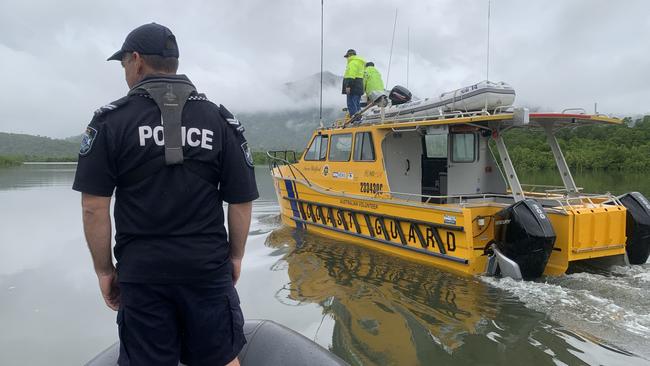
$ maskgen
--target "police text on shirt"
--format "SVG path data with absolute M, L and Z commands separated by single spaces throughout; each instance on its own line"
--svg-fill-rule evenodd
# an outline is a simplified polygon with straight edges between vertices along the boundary
M 188 128 L 181 126 L 182 146 L 188 145 L 192 147 L 200 147 L 205 149 L 212 150 L 212 141 L 213 131 L 206 129 L 201 129 L 192 127 Z M 154 143 L 159 146 L 164 146 L 164 138 L 163 125 L 153 127 L 149 126 L 139 126 L 138 130 L 139 132 L 139 140 L 140 146 L 145 146 L 148 139 L 153 139 Z

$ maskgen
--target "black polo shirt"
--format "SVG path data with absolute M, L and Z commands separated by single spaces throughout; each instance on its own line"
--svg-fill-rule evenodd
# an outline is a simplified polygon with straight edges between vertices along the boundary
M 114 214 L 116 230 L 114 254 L 117 260 L 118 277 L 121 282 L 171 283 L 204 281 L 231 282 L 230 250 L 224 223 L 222 202 L 241 203 L 253 201 L 258 197 L 251 156 L 238 121 L 222 106 L 215 105 L 199 94 L 193 94 L 186 103 L 182 115 L 183 152 L 185 158 L 201 162 L 211 170 L 218 181 L 212 183 L 184 165 L 165 166 L 135 183 L 123 184 L 122 178 L 150 161 L 157 159 L 164 161 L 164 140 L 160 110 L 148 95 L 130 95 L 99 109 L 87 128 L 81 148 L 73 189 L 88 194 L 109 197 L 115 192 Z M 177 78 L 188 79 L 179 74 Z

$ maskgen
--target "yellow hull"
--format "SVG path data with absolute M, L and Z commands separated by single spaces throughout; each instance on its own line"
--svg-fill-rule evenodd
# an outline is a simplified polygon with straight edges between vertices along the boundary
M 367 196 L 333 191 L 306 184 L 304 180 L 290 178 L 277 167 L 272 172 L 283 223 L 291 227 L 303 229 L 327 237 L 359 244 L 407 259 L 431 265 L 455 272 L 471 275 L 485 273 L 488 258 L 485 254 L 485 249 L 494 239 L 494 221 L 488 218 L 505 207 L 501 205 L 444 205 L 422 204 L 416 202 Z M 548 213 L 557 237 L 553 251 L 545 270 L 546 275 L 559 275 L 565 273 L 571 261 L 625 255 L 625 226 L 626 212 L 624 207 L 594 204 L 590 207 L 576 206 Z

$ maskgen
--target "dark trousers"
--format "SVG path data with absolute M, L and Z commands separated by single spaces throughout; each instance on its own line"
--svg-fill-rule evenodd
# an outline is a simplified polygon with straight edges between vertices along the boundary
M 120 283 L 121 299 L 117 319 L 120 341 L 120 353 L 118 362 L 119 366 L 160 365 L 178 366 L 179 360 L 188 365 L 225 365 L 236 357 L 246 342 L 243 332 L 243 318 L 236 290 L 231 286 L 207 284 L 166 284 Z
M 347 102 L 348 112 L 350 116 L 352 116 L 360 110 L 360 101 L 361 95 L 347 94 Z

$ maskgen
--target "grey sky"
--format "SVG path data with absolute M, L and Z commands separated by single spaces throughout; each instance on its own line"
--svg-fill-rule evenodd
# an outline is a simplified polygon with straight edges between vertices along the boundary
M 136 26 L 153 21 L 166 25 L 177 35 L 181 54 L 179 72 L 186 73 L 211 100 L 227 105 L 233 112 L 318 106 L 318 100 L 307 100 L 298 104 L 280 92 L 282 83 L 304 78 L 319 71 L 320 25 L 320 1 L 188 1 L 181 3 L 157 1 L 5 1 L 0 3 L 0 57 L 3 67 L 0 116 L 0 131 L 63 137 L 80 133 L 91 118 L 93 110 L 126 94 L 123 71 L 118 62 L 105 62 L 106 58 L 120 47 L 127 33 Z M 634 114 L 650 111 L 650 55 L 648 43 L 650 32 L 650 1 L 529 0 L 492 0 L 490 80 L 509 82 L 517 92 L 516 104 L 559 110 L 569 107 L 581 107 L 593 112 L 593 103 L 597 101 L 601 113 Z M 407 30 L 410 26 L 410 70 L 409 87 L 417 96 L 431 96 L 485 79 L 486 61 L 487 0 L 434 0 L 408 1 L 364 0 L 325 0 L 325 69 L 341 75 L 345 66 L 343 55 L 348 48 L 354 48 L 368 61 L 373 60 L 386 77 L 394 13 L 398 8 L 398 22 L 389 85 L 406 84 Z M 344 98 L 335 87 L 325 92 L 326 104 L 344 106 Z

